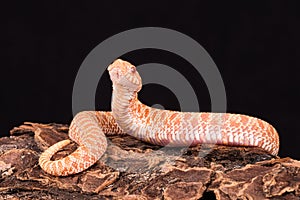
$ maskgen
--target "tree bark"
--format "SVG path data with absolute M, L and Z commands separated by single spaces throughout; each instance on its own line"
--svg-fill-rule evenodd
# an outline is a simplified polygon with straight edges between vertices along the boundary
M 38 160 L 40 153 L 53 144 L 68 137 L 68 125 L 50 124 L 26 123 L 11 130 L 11 136 L 0 138 L 0 199 L 217 199 L 221 200 L 234 199 L 300 199 L 300 162 L 289 158 L 274 157 L 260 148 L 250 147 L 230 147 L 218 145 L 200 145 L 188 148 L 180 148 L 160 147 L 142 142 L 130 136 L 108 136 L 109 145 L 106 152 L 100 160 L 86 171 L 65 177 L 55 177 L 44 172 L 38 165 Z M 69 154 L 77 148 L 77 144 L 72 143 L 54 155 L 53 159 L 59 159 Z

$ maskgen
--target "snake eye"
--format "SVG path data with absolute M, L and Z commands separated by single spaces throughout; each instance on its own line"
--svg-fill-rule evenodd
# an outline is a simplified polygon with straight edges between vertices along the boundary
M 130 70 L 132 73 L 136 72 L 136 68 L 134 66 L 130 66 Z

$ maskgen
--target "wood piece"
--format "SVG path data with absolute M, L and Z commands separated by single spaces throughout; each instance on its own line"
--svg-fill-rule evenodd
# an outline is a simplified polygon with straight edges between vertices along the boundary
M 190 148 L 164 148 L 139 141 L 130 136 L 108 136 L 109 145 L 105 154 L 97 163 L 87 170 L 81 173 L 65 177 L 55 177 L 45 173 L 38 165 L 39 154 L 54 143 L 67 138 L 68 125 L 51 124 L 26 123 L 10 131 L 12 136 L 0 138 L 0 199 L 201 199 L 296 199 L 300 199 L 300 162 L 289 158 L 280 158 L 270 155 L 262 149 L 247 147 L 232 147 L 208 145 L 200 145 Z M 76 143 L 72 143 L 55 155 L 53 159 L 62 158 L 77 148 Z

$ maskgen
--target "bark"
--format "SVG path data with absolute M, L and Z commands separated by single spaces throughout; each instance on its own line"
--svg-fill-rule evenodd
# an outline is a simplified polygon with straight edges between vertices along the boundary
M 106 152 L 98 162 L 87 170 L 81 173 L 65 177 L 56 177 L 46 174 L 38 165 L 39 154 L 54 143 L 67 138 L 68 126 L 59 124 L 48 124 L 27 123 L 11 130 L 11 136 L 0 138 L 0 199 L 218 199 L 222 200 L 233 199 L 300 199 L 300 162 L 289 158 L 281 158 L 272 156 L 260 148 L 250 147 L 229 147 L 217 145 L 200 145 L 188 148 L 164 148 L 139 141 L 130 136 L 108 136 L 109 144 Z M 59 159 L 69 154 L 77 148 L 77 144 L 72 143 L 56 154 L 52 159 Z

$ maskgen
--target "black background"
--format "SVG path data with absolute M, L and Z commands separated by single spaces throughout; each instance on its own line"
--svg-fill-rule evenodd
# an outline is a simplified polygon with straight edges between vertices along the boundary
M 297 1 L 259 1 L 255 3 L 248 1 L 227 2 L 223 1 L 181 1 L 177 3 L 172 1 L 122 1 L 116 2 L 102 1 L 89 2 L 67 1 L 21 1 L 7 5 L 1 4 L 1 56 L 0 79 L 0 136 L 8 135 L 10 129 L 27 121 L 47 123 L 51 122 L 64 123 L 70 123 L 72 116 L 72 90 L 77 71 L 85 58 L 92 49 L 109 37 L 126 30 L 134 28 L 151 26 L 169 28 L 179 31 L 191 37 L 204 47 L 211 56 L 218 67 L 224 81 L 227 95 L 227 104 L 228 112 L 242 113 L 259 117 L 271 123 L 279 131 L 281 142 L 280 156 L 288 156 L 300 159 L 299 101 L 300 97 L 299 63 L 300 51 L 300 16 L 299 12 L 300 6 Z M 135 64 L 154 62 L 162 63 L 178 69 L 190 69 L 181 72 L 187 76 L 191 76 L 191 83 L 199 96 L 201 110 L 210 111 L 210 101 L 207 88 L 201 77 L 195 78 L 192 67 L 185 61 L 177 56 L 167 52 L 156 50 L 139 50 L 122 56 Z M 139 99 L 148 104 L 159 103 L 170 109 L 178 109 L 178 103 L 171 91 L 161 86 L 153 85 L 142 88 Z M 97 109 L 110 110 L 111 85 L 107 73 L 102 76 L 98 89 L 104 96 L 96 93 Z

